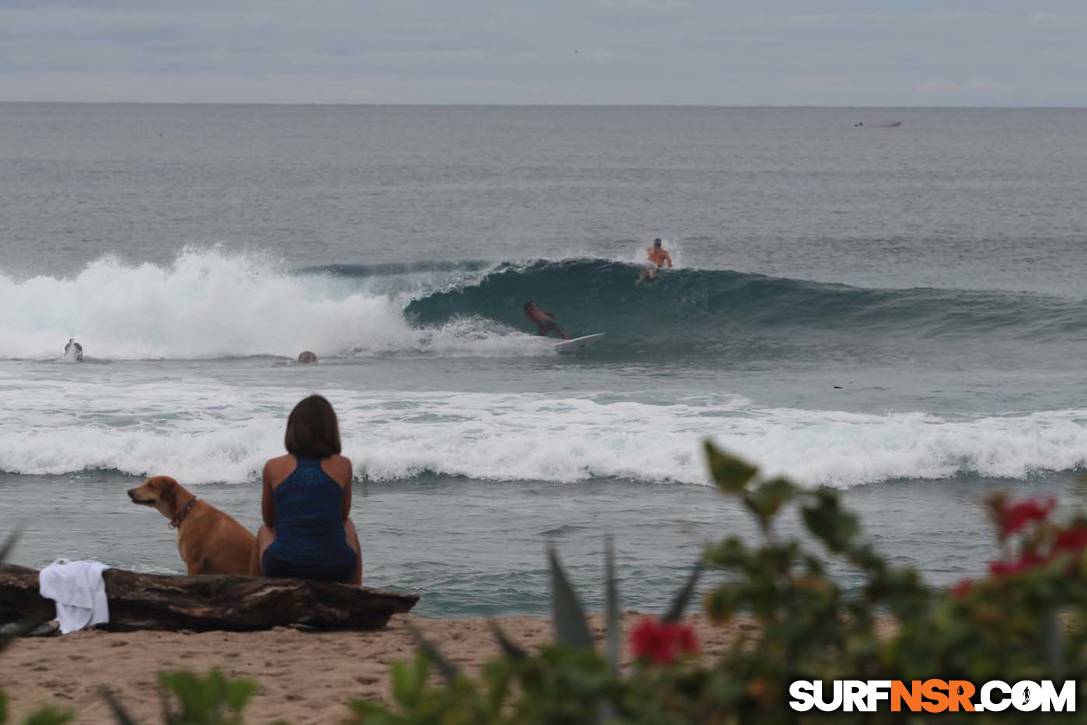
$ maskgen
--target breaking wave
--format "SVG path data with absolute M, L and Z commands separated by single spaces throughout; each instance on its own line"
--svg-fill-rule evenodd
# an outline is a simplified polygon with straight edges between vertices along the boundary
M 0 358 L 55 359 L 70 336 L 83 343 L 89 359 L 191 359 L 263 355 L 292 357 L 305 348 L 323 356 L 414 354 L 504 356 L 549 354 L 550 347 L 529 335 L 531 325 L 522 318 L 522 303 L 531 298 L 553 311 L 570 334 L 608 332 L 607 342 L 596 347 L 600 359 L 691 358 L 715 356 L 728 360 L 820 354 L 828 348 L 882 344 L 905 347 L 917 341 L 954 345 L 966 340 L 1077 344 L 1087 341 L 1087 301 L 1013 293 L 931 289 L 867 289 L 719 270 L 667 269 L 655 283 L 635 284 L 639 266 L 594 258 L 520 263 L 446 262 L 373 265 L 333 265 L 292 270 L 256 255 L 189 249 L 168 265 L 128 264 L 113 258 L 100 258 L 70 278 L 40 276 L 19 281 L 0 273 Z

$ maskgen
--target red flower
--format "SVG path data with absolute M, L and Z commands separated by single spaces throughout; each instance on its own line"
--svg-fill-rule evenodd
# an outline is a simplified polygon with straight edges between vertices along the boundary
M 1033 500 L 1027 500 L 1007 505 L 1000 511 L 1000 525 L 1003 535 L 1010 535 L 1022 530 L 1028 523 L 1046 519 L 1056 504 L 1054 499 L 1050 499 L 1043 503 Z
M 1042 557 L 1035 553 L 1031 552 L 1026 552 L 1017 562 L 1008 562 L 1000 561 L 990 562 L 989 568 L 992 575 L 1000 577 L 1018 574 L 1040 565 L 1046 563 L 1047 559 Z
M 1057 532 L 1053 547 L 1055 552 L 1077 552 L 1087 547 L 1087 527 L 1081 524 Z
M 972 580 L 967 579 L 963 579 L 952 587 L 950 589 L 950 593 L 952 597 L 958 599 L 964 597 L 972 591 L 974 584 Z
M 681 655 L 695 653 L 700 649 L 693 628 L 689 625 L 677 623 L 663 622 L 651 617 L 644 617 L 632 631 L 630 637 L 630 644 L 633 654 L 640 659 L 648 659 L 658 664 L 671 664 Z

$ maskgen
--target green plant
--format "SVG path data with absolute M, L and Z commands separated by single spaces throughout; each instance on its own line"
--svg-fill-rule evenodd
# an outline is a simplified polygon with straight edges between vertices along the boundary
M 787 707 L 786 689 L 793 680 L 955 678 L 979 683 L 991 680 L 1053 679 L 1081 681 L 1087 674 L 1087 633 L 1082 623 L 1087 607 L 1087 520 L 1079 513 L 1062 523 L 1051 520 L 1052 504 L 1010 503 L 1000 496 L 989 503 L 1005 558 L 990 565 L 990 576 L 945 590 L 926 585 L 914 568 L 890 565 L 863 535 L 858 517 L 842 508 L 838 493 L 830 489 L 803 490 L 781 479 L 760 480 L 755 469 L 707 445 L 706 453 L 715 482 L 723 493 L 740 498 L 758 519 L 764 540 L 754 547 L 733 536 L 707 551 L 707 563 L 727 575 L 706 600 L 707 613 L 722 623 L 743 612 L 759 621 L 758 635 L 727 648 L 717 666 L 732 693 L 724 707 L 740 722 L 795 722 L 798 715 Z M 778 513 L 789 505 L 797 506 L 806 530 L 824 551 L 814 551 L 797 541 L 780 541 L 773 527 Z M 836 559 L 860 573 L 861 586 L 846 590 L 828 574 L 827 559 Z M 840 722 L 894 722 L 898 713 L 837 714 Z M 1015 722 L 1023 713 L 968 714 L 971 722 Z M 1084 714 L 1061 721 L 1084 722 Z
M 215 669 L 203 676 L 183 671 L 159 673 L 160 692 L 163 700 L 163 722 L 169 725 L 238 725 L 243 722 L 243 712 L 251 697 L 257 690 L 257 685 L 248 679 L 230 679 L 224 676 L 221 671 Z M 136 722 L 116 696 L 106 688 L 100 692 L 106 700 L 117 722 L 124 725 Z
M 188 672 L 168 672 L 159 674 L 159 680 L 165 691 L 173 694 L 181 708 L 165 707 L 165 721 L 171 725 L 230 725 L 242 722 L 242 711 L 258 687 L 254 682 L 244 679 L 228 679 L 217 669 L 202 677 Z
M 487 664 L 478 680 L 463 675 L 423 638 L 414 662 L 394 667 L 394 708 L 357 700 L 352 704 L 358 723 L 482 723 L 619 722 L 800 723 L 826 720 L 790 709 L 788 687 L 794 680 L 921 680 L 936 677 L 971 681 L 1041 679 L 1084 681 L 1087 675 L 1087 519 L 1082 513 L 1057 519 L 1052 502 L 993 500 L 990 505 L 1003 555 L 990 566 L 989 576 L 945 590 L 926 585 L 915 568 L 890 564 L 865 537 L 858 517 L 844 508 L 833 488 L 804 489 L 783 478 L 762 478 L 757 468 L 706 444 L 706 457 L 711 475 L 721 494 L 738 499 L 758 524 L 757 542 L 730 535 L 705 551 L 705 566 L 721 575 L 705 598 L 706 613 L 723 625 L 739 617 L 759 625 L 738 632 L 718 656 L 704 663 L 675 655 L 691 649 L 683 630 L 671 628 L 694 586 L 694 577 L 677 599 L 680 607 L 659 620 L 645 620 L 633 631 L 632 648 L 642 655 L 626 675 L 617 670 L 618 617 L 610 543 L 607 565 L 607 657 L 596 653 L 577 599 L 554 554 L 550 553 L 556 642 L 533 654 L 519 648 L 495 628 L 503 654 Z M 926 715 L 884 711 L 836 713 L 834 722 L 879 723 L 924 722 Z M 1004 723 L 1021 721 L 1024 714 L 1013 711 L 940 715 L 940 722 Z M 807 534 L 804 539 L 782 539 L 777 522 L 786 510 L 795 511 Z M 846 588 L 830 572 L 850 568 L 861 583 Z M 1087 722 L 1087 710 L 1061 717 L 1061 722 Z M 443 675 L 436 686 L 428 678 L 432 664 Z
M 599 652 L 580 601 L 554 549 L 548 551 L 554 643 L 532 654 L 513 641 L 497 624 L 492 624 L 502 655 L 486 665 L 478 681 L 466 676 L 417 630 L 413 630 L 419 646 L 414 660 L 393 665 L 391 677 L 395 710 L 368 700 L 355 700 L 350 703 L 356 722 L 386 725 L 412 723 L 454 725 L 542 722 L 570 723 L 618 720 L 652 722 L 688 722 L 694 713 L 685 713 L 656 693 L 668 694 L 657 671 L 638 664 L 629 676 L 622 678 L 619 667 L 621 620 L 612 546 L 608 541 L 606 557 L 605 651 Z M 689 640 L 694 632 L 677 622 L 692 595 L 700 567 L 696 567 L 662 618 L 668 632 L 676 631 Z M 690 670 L 690 660 L 676 663 L 674 678 Z M 438 672 L 442 683 L 431 685 L 431 668 Z
M 69 711 L 62 710 L 49 706 L 37 710 L 23 720 L 24 725 L 62 725 L 74 721 L 74 715 Z

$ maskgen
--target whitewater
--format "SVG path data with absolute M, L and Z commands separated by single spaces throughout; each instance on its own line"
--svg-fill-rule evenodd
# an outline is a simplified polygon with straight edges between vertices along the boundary
M 192 484 L 256 481 L 263 461 L 275 453 L 283 416 L 311 383 L 336 402 L 358 480 L 386 482 L 438 475 L 497 481 L 583 482 L 604 479 L 700 485 L 707 482 L 698 447 L 704 438 L 807 484 L 846 487 L 898 479 L 941 479 L 965 475 L 1013 478 L 1077 469 L 1085 464 L 1087 409 L 869 412 L 773 405 L 728 382 L 724 361 L 763 362 L 774 356 L 781 369 L 811 366 L 812 346 L 796 350 L 801 329 L 843 330 L 869 320 L 863 336 L 871 351 L 891 319 L 890 338 L 943 339 L 956 323 L 954 345 L 982 327 L 987 342 L 1051 334 L 1055 326 L 1080 335 L 1087 318 L 1077 300 L 929 290 L 864 290 L 708 270 L 672 270 L 649 294 L 655 307 L 667 293 L 668 309 L 638 310 L 667 331 L 669 365 L 660 364 L 661 346 L 645 323 L 631 324 L 631 295 L 647 292 L 629 283 L 637 267 L 613 260 L 576 259 L 517 263 L 294 269 L 260 255 L 190 248 L 166 266 L 98 259 L 71 277 L 0 278 L 0 304 L 18 312 L 0 321 L 0 380 L 10 402 L 0 426 L 0 470 L 23 475 L 61 475 L 101 469 L 138 477 L 166 471 Z M 519 383 L 497 391 L 450 390 L 423 368 L 413 390 L 371 388 L 369 366 L 416 357 L 441 369 L 458 359 L 484 358 L 509 368 L 528 358 L 585 379 L 579 390 L 537 391 Z M 518 319 L 518 299 L 548 293 L 571 313 L 562 318 L 591 317 L 612 338 L 587 360 L 561 361 L 548 341 L 528 334 Z M 627 380 L 643 356 L 683 377 L 691 360 L 723 378 L 721 386 L 617 393 L 597 388 L 602 376 Z M 763 338 L 710 360 L 701 359 L 726 345 L 713 338 L 724 324 L 761 330 Z M 77 369 L 59 362 L 59 344 L 73 335 L 84 344 L 88 361 Z M 291 364 L 300 350 L 312 349 L 324 360 L 321 378 Z M 834 310 L 845 303 L 853 310 L 847 325 Z M 843 337 L 838 347 L 821 353 L 837 360 L 848 341 Z
M 406 324 L 399 295 L 370 292 L 365 284 L 349 288 L 333 277 L 289 274 L 278 263 L 255 254 L 228 254 L 218 250 L 202 251 L 185 249 L 171 265 L 126 264 L 111 256 L 96 260 L 71 278 L 40 276 L 18 281 L 0 273 L 0 304 L 12 312 L 0 323 L 0 357 L 48 360 L 56 358 L 57 341 L 74 336 L 87 341 L 88 357 L 96 360 L 191 359 L 262 355 L 294 356 L 308 348 L 320 356 L 405 351 L 472 352 L 474 342 L 512 352 L 518 348 L 502 344 L 503 333 L 454 323 L 449 329 L 417 330 Z
M 783 473 L 804 482 L 842 487 L 902 478 L 942 479 L 970 473 L 993 477 L 1013 478 L 1082 467 L 1087 446 L 1086 410 L 1052 411 L 1028 415 L 955 420 L 919 413 L 868 415 L 841 412 L 758 408 L 740 397 L 725 403 L 652 404 L 615 400 L 611 394 L 559 397 L 553 395 L 372 392 L 324 389 L 340 410 L 345 454 L 356 461 L 359 480 L 401 481 L 429 473 L 485 480 L 570 482 L 610 479 L 702 485 L 707 481 L 697 442 L 705 437 L 764 466 L 768 473 Z M 257 481 L 263 462 L 277 452 L 283 418 L 301 391 L 249 387 L 242 391 L 197 378 L 165 383 L 92 384 L 90 379 L 32 387 L 3 376 L 3 388 L 21 400 L 0 425 L 0 470 L 27 475 L 66 474 L 106 469 L 137 477 L 167 472 L 189 484 Z

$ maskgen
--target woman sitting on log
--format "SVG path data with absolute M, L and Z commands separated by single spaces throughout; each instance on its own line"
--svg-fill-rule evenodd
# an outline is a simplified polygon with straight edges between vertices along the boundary
M 263 468 L 262 516 L 264 524 L 259 531 L 250 569 L 254 575 L 300 578 L 361 584 L 362 564 L 357 532 L 350 518 L 352 462 L 342 455 L 337 417 L 330 403 L 321 395 L 312 395 L 299 402 L 289 414 L 285 436 L 286 455 L 270 459 Z

